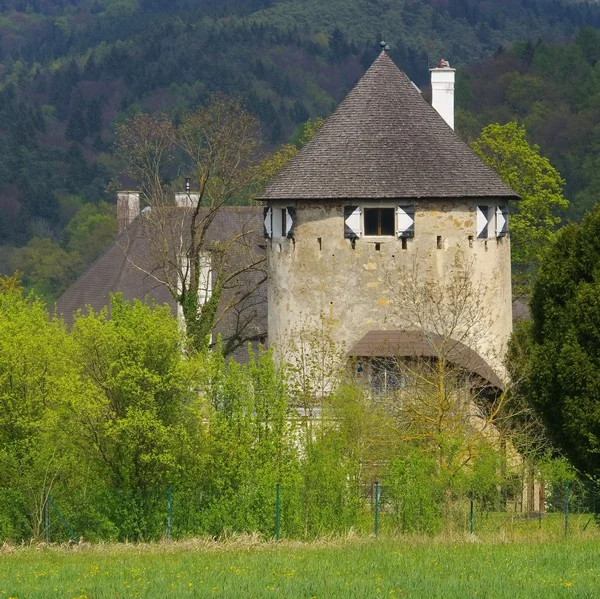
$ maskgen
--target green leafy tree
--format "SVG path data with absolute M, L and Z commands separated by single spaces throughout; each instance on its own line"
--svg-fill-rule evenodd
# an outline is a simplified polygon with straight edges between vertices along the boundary
M 83 142 L 88 134 L 88 123 L 86 117 L 84 100 L 80 91 L 78 90 L 74 95 L 72 112 L 68 122 L 65 135 L 66 139 L 79 142 Z
M 284 529 L 290 533 L 297 532 L 297 498 L 299 490 L 297 445 L 294 441 L 293 426 L 288 413 L 288 397 L 282 371 L 276 367 L 270 351 L 259 350 L 257 354 L 251 353 L 249 362 L 243 366 L 233 361 L 226 362 L 221 352 L 206 352 L 198 358 L 204 383 L 201 393 L 210 403 L 208 441 L 207 448 L 210 471 L 204 473 L 202 482 L 203 504 L 202 527 L 213 535 L 226 528 L 239 531 L 262 531 L 270 535 L 274 534 L 273 501 L 276 483 L 281 484 L 284 501 Z
M 565 184 L 559 173 L 539 151 L 539 146 L 528 144 L 525 128 L 514 122 L 510 122 L 504 125 L 494 124 L 484 128 L 479 138 L 472 143 L 473 150 L 490 166 L 495 169 L 502 179 L 521 197 L 511 218 L 511 246 L 513 266 L 513 282 L 516 295 L 528 294 L 536 271 L 545 250 L 556 235 L 556 230 L 561 221 L 559 213 L 568 207 L 568 202 L 563 195 L 563 188 Z
M 0 278 L 0 488 L 12 491 L 0 494 L 0 538 L 36 537 L 40 534 L 43 520 L 43 508 L 47 495 L 69 476 L 71 464 L 68 460 L 69 450 L 57 436 L 57 415 L 61 402 L 72 400 L 77 389 L 77 376 L 69 339 L 63 323 L 49 316 L 42 301 L 31 295 L 24 295 L 17 278 Z
M 579 226 L 571 223 L 562 229 L 546 255 L 533 290 L 531 302 L 532 326 L 532 345 L 527 390 L 532 405 L 542 418 L 553 441 L 579 470 L 594 476 L 600 475 L 598 455 L 600 451 L 600 223 L 600 206 L 587 215 Z
M 104 480 L 113 487 L 141 489 L 172 482 L 183 475 L 184 460 L 180 460 L 179 451 L 184 433 L 179 425 L 184 406 L 194 400 L 182 350 L 182 340 L 176 319 L 172 317 L 168 307 L 147 306 L 138 301 L 127 303 L 119 296 L 112 296 L 109 310 L 77 316 L 73 328 L 73 338 L 85 392 L 71 407 L 72 432 L 94 466 L 103 473 Z
M 69 223 L 65 232 L 67 240 L 66 246 L 69 251 L 80 256 L 84 264 L 90 264 L 115 240 L 117 233 L 116 219 L 113 206 L 105 202 L 97 204 L 86 204 L 78 211 Z
M 60 244 L 47 237 L 43 238 L 35 237 L 25 247 L 19 248 L 12 253 L 10 262 L 13 269 L 24 273 L 22 280 L 27 290 L 34 290 L 39 295 L 52 301 L 58 298 L 63 291 L 74 281 L 82 269 L 82 262 L 79 253 L 66 251 Z

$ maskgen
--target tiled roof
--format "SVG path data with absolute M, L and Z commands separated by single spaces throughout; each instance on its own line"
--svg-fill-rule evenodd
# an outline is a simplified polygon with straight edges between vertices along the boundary
M 426 334 L 421 331 L 411 330 L 407 331 L 391 330 L 374 330 L 369 332 L 357 342 L 347 354 L 351 357 L 401 357 L 405 358 L 418 357 L 437 358 L 434 346 L 441 346 L 442 338 L 435 334 Z M 454 341 L 448 352 L 448 360 L 456 364 L 467 371 L 475 373 L 493 386 L 503 390 L 503 384 L 498 376 L 488 364 L 477 352 L 458 341 Z
M 125 300 L 139 299 L 169 305 L 173 313 L 176 314 L 176 304 L 166 286 L 155 279 L 153 273 L 160 281 L 163 277 L 152 250 L 149 231 L 141 214 L 132 224 L 57 301 L 57 311 L 70 326 L 77 311 L 86 313 L 88 305 L 96 312 L 108 305 L 111 293 L 122 293 Z M 260 285 L 253 291 L 264 273 L 254 271 L 243 274 L 224 294 L 239 294 L 240 298 L 235 308 L 221 315 L 220 323 L 215 332 L 222 335 L 225 341 L 238 326 L 245 326 L 249 336 L 266 336 L 267 317 L 266 284 Z M 228 242 L 244 233 L 252 251 L 258 255 L 265 253 L 261 207 L 226 207 L 219 210 L 211 224 L 207 236 L 207 243 Z M 184 209 L 174 208 L 172 222 L 181 224 L 186 221 L 180 217 Z M 247 353 L 244 347 L 235 356 L 242 360 Z M 170 229 L 173 236 L 178 232 L 174 224 Z M 239 260 L 249 259 L 240 252 Z M 224 295 L 223 303 L 227 303 Z
M 517 198 L 516 194 L 501 180 L 493 170 L 482 162 L 425 100 L 409 79 L 393 62 L 384 51 L 316 135 L 278 176 L 274 178 L 258 198 L 264 200 L 294 200 L 416 198 L 501 197 Z

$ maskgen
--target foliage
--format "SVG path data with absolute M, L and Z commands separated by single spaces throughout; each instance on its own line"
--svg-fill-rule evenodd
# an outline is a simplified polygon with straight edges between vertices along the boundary
M 109 320 L 107 308 L 97 314 L 90 312 L 75 318 L 72 335 L 80 367 L 80 378 L 83 388 L 79 402 L 70 406 L 70 433 L 77 436 L 92 462 L 101 468 L 112 485 L 121 488 L 143 488 L 149 485 L 160 485 L 180 478 L 185 463 L 174 449 L 185 444 L 185 433 L 179 427 L 182 409 L 194 399 L 189 389 L 179 330 L 167 307 L 147 307 L 137 300 L 131 305 L 116 295 L 111 301 Z
M 21 490 L 12 497 L 13 520 L 8 522 L 3 517 L 0 521 L 1 535 L 7 537 L 14 535 L 39 535 L 42 522 L 42 509 L 46 493 L 67 476 L 70 465 L 67 450 L 54 435 L 60 404 L 73 398 L 77 387 L 75 365 L 72 360 L 71 343 L 62 322 L 49 317 L 42 301 L 32 296 L 25 296 L 16 280 L 4 278 L 0 290 L 0 426 L 0 487 Z
M 496 170 L 501 177 L 520 197 L 510 221 L 511 251 L 513 270 L 513 284 L 516 295 L 527 294 L 543 253 L 552 239 L 561 220 L 557 213 L 568 208 L 568 202 L 563 196 L 562 192 L 565 182 L 546 157 L 541 156 L 537 145 L 530 146 L 527 140 L 525 128 L 513 122 L 503 125 L 494 124 L 484 128 L 479 138 L 471 144 L 474 151 L 482 158 L 484 162 Z
M 553 449 L 540 414 L 533 409 L 529 400 L 529 385 L 531 381 L 531 358 L 534 346 L 531 334 L 531 322 L 526 320 L 515 323 L 514 329 L 509 342 L 506 361 L 507 367 L 512 383 L 507 399 L 507 414 L 504 418 L 504 425 L 510 432 L 511 442 L 519 453 L 526 459 L 534 463 L 544 460 Z
M 600 12 L 595 5 L 529 0 L 493 3 L 478 0 L 468 3 L 421 0 L 400 4 L 362 3 L 357 0 L 339 0 L 325 4 L 311 0 L 304 3 L 231 0 L 224 2 L 178 0 L 161 4 L 153 0 L 136 1 L 70 2 L 5 0 L 0 6 L 2 81 L 1 97 L 0 204 L 5 222 L 2 241 L 20 247 L 35 237 L 31 221 L 42 218 L 61 236 L 58 201 L 66 193 L 80 193 L 88 203 L 108 199 L 106 185 L 119 168 L 115 160 L 105 154 L 114 138 L 113 126 L 134 114 L 166 111 L 177 116 L 205 102 L 214 92 L 243 95 L 247 109 L 261 121 L 265 138 L 272 146 L 287 140 L 308 117 L 326 117 L 377 55 L 380 31 L 395 31 L 390 41 L 392 57 L 419 86 L 427 85 L 427 65 L 435 64 L 442 55 L 463 64 L 483 59 L 510 42 L 531 38 L 557 42 L 575 34 L 581 25 L 600 25 Z M 493 112 L 514 111 L 534 122 L 533 137 L 565 175 L 580 206 L 589 205 L 598 182 L 593 154 L 581 152 L 583 146 L 593 147 L 595 141 L 582 134 L 596 125 L 593 108 L 598 79 L 594 69 L 598 54 L 597 34 L 585 28 L 567 49 L 520 43 L 512 53 L 505 51 L 491 68 L 479 65 L 477 74 L 493 80 L 491 93 L 479 93 L 474 74 L 460 96 L 474 99 L 470 108 L 479 127 L 499 118 Z M 558 140 L 550 137 L 558 125 Z
M 504 464 L 492 430 L 488 437 L 452 413 L 441 429 L 424 430 L 422 421 L 409 423 L 392 403 L 374 395 L 360 380 L 339 370 L 312 402 L 307 394 L 314 387 L 297 385 L 298 362 L 278 368 L 270 351 L 250 349 L 245 365 L 224 358 L 223 351 L 188 352 L 178 321 L 166 306 L 145 305 L 115 296 L 105 310 L 77 315 L 70 331 L 32 295 L 25 296 L 16 278 L 1 278 L 0 291 L 0 539 L 9 540 L 50 537 L 57 540 L 69 538 L 51 505 L 56 505 L 75 533 L 89 539 L 157 539 L 163 537 L 171 513 L 171 534 L 178 537 L 246 532 L 274 536 L 275 486 L 281 485 L 281 532 L 283 536 L 310 538 L 331 532 L 372 531 L 373 481 L 381 481 L 383 514 L 389 510 L 388 528 L 427 533 L 461 529 L 468 492 L 481 503 L 498 497 L 498 489 L 520 471 Z M 328 345 L 317 336 L 305 338 L 305 353 L 318 341 L 325 357 L 305 363 L 306 368 L 330 368 Z M 559 490 L 563 470 L 554 465 L 553 485 Z M 46 530 L 46 513 L 53 524 Z M 417 429 L 421 435 L 406 437 Z
M 457 113 L 457 131 L 466 139 L 473 140 L 478 136 L 482 128 L 493 122 L 503 124 L 515 121 L 526 128 L 529 144 L 540 146 L 540 151 L 561 174 L 566 181 L 565 196 L 571 201 L 566 215 L 573 220 L 580 220 L 583 214 L 595 205 L 598 195 L 598 180 L 597 155 L 599 118 L 595 108 L 600 90 L 599 68 L 600 31 L 591 27 L 583 27 L 570 43 L 558 43 L 554 40 L 543 41 L 532 35 L 530 41 L 516 42 L 512 48 L 499 48 L 494 57 L 477 65 L 467 66 L 458 72 Z
M 579 470 L 593 476 L 599 476 L 597 453 L 600 449 L 600 419 L 598 415 L 600 379 L 600 338 L 598 334 L 600 309 L 600 244 L 600 208 L 598 207 L 584 218 L 580 226 L 572 224 L 561 229 L 546 255 L 533 290 L 531 302 L 532 325 L 531 336 L 533 345 L 527 389 L 530 401 L 543 420 L 553 441 Z
M 116 224 L 113 207 L 104 202 L 82 205 L 76 198 L 73 204 L 67 208 L 67 203 L 63 204 L 68 211 L 74 209 L 75 213 L 65 229 L 61 240 L 53 239 L 51 232 L 45 231 L 49 236 L 32 238 L 24 247 L 14 249 L 10 255 L 9 261 L 10 269 L 23 272 L 23 282 L 27 290 L 33 290 L 39 295 L 50 301 L 57 299 L 76 279 L 83 271 L 85 267 L 98 257 L 116 237 Z

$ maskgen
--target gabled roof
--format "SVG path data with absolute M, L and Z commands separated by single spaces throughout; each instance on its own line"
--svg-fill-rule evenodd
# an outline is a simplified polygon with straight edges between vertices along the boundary
M 141 213 L 105 252 L 65 292 L 57 301 L 56 312 L 71 326 L 78 310 L 85 314 L 90 306 L 96 313 L 109 304 L 111 293 L 122 293 L 126 301 L 136 299 L 169 305 L 174 315 L 177 311 L 176 304 L 167 287 L 159 281 L 164 280 L 164 274 L 156 257 L 151 239 L 153 225 L 144 223 L 145 215 Z M 215 333 L 221 334 L 224 340 L 241 331 L 248 337 L 267 336 L 267 313 L 266 284 L 259 284 L 264 273 L 249 270 L 236 278 L 224 291 L 224 306 L 236 293 L 234 307 L 223 314 Z M 207 243 L 228 242 L 237 237 L 243 236 L 244 244 L 240 260 L 252 258 L 246 255 L 246 249 L 261 257 L 264 253 L 263 214 L 261 207 L 223 207 L 216 214 L 207 232 Z M 178 237 L 189 213 L 186 209 L 174 208 L 164 221 L 166 234 Z M 242 362 L 248 358 L 245 345 L 235 355 Z M 242 262 L 235 267 L 244 266 Z
M 315 136 L 278 176 L 274 178 L 258 198 L 264 200 L 370 199 L 403 198 L 518 197 L 492 169 L 483 163 L 425 100 L 407 76 L 397 67 L 386 53 L 382 52 L 358 83 Z

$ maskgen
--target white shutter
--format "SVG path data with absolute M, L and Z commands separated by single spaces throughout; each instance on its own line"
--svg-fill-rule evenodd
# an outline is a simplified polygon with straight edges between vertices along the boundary
M 198 290 L 198 301 L 200 306 L 206 303 L 210 298 L 212 294 L 212 279 L 211 258 L 209 252 L 204 252 L 199 256 L 200 260 L 200 266 Z
M 352 239 L 359 238 L 362 232 L 362 219 L 361 208 L 356 206 L 344 206 L 344 237 Z
M 502 237 L 507 235 L 508 229 L 508 208 L 505 206 L 498 206 L 496 209 L 496 237 Z
M 488 206 L 477 206 L 477 238 L 488 238 Z
M 263 212 L 264 216 L 264 234 L 265 238 L 272 238 L 272 208 L 268 207 L 265 207 Z
M 396 211 L 396 221 L 397 237 L 414 237 L 414 205 L 406 205 L 402 206 L 398 205 Z
M 286 231 L 285 233 L 287 238 L 294 238 L 294 229 L 296 213 L 296 209 L 292 207 L 288 207 L 286 210 Z

